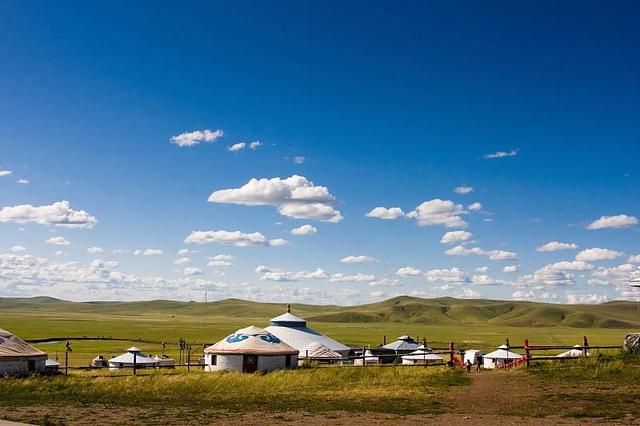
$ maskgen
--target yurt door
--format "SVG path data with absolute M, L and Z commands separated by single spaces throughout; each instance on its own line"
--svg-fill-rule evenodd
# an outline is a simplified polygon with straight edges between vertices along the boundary
M 248 373 L 253 373 L 257 371 L 258 365 L 258 357 L 255 355 L 244 355 L 243 360 L 243 372 Z

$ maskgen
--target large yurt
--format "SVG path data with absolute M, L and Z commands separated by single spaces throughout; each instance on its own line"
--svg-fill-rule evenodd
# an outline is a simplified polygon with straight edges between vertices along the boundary
M 158 360 L 157 360 L 142 353 L 140 348 L 135 347 L 131 347 L 123 354 L 112 358 L 107 361 L 110 369 L 132 368 L 135 362 L 136 368 L 154 368 L 158 366 Z
M 44 373 L 46 368 L 47 354 L 37 349 L 25 342 L 6 330 L 0 329 L 0 376 L 5 375 L 14 375 L 34 373 L 37 372 Z
M 300 352 L 300 356 L 304 355 L 303 350 L 311 343 L 317 342 L 325 346 L 331 350 L 339 353 L 344 356 L 347 356 L 351 350 L 349 347 L 326 336 L 315 330 L 308 328 L 306 320 L 291 314 L 289 308 L 287 312 L 270 320 L 270 326 L 266 327 L 266 331 L 274 335 L 291 346 L 295 348 Z
M 205 371 L 216 371 L 225 370 L 251 373 L 259 371 L 264 372 L 280 369 L 297 368 L 299 351 L 274 335 L 263 329 L 253 326 L 238 330 L 212 346 L 205 348 Z
M 399 336 L 396 341 L 390 343 L 382 346 L 382 348 L 393 350 L 397 354 L 407 354 L 417 350 L 423 347 L 423 345 L 418 343 L 411 337 L 407 335 Z
M 415 365 L 436 364 L 440 364 L 444 363 L 444 358 L 439 355 L 434 353 L 431 349 L 426 348 L 422 348 L 417 350 L 406 355 L 401 355 L 402 364 L 407 365 Z
M 344 358 L 340 353 L 333 351 L 321 343 L 319 342 L 313 342 L 299 352 L 299 364 L 308 361 L 317 362 L 321 364 L 328 364 L 339 363 Z
M 510 351 L 508 346 L 503 344 L 504 345 L 499 346 L 497 350 L 483 356 L 483 367 L 487 369 L 493 369 L 502 367 L 510 363 L 523 358 L 523 355 Z

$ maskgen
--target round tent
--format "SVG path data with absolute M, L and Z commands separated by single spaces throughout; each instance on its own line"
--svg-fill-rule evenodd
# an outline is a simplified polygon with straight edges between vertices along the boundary
M 247 372 L 266 371 L 296 367 L 299 351 L 281 340 L 276 336 L 263 329 L 254 326 L 250 326 L 236 331 L 217 343 L 205 349 L 205 371 L 216 371 L 223 370 Z
M 325 346 L 332 351 L 339 353 L 343 356 L 347 356 L 351 350 L 349 347 L 326 336 L 315 330 L 308 328 L 306 320 L 298 317 L 288 312 L 283 314 L 270 320 L 270 326 L 266 327 L 266 331 L 274 335 L 299 351 L 301 358 L 305 354 L 304 349 L 312 343 L 317 342 Z
M 153 368 L 158 365 L 158 361 L 143 354 L 139 348 L 135 347 L 131 347 L 123 354 L 108 360 L 109 369 L 132 368 L 135 360 L 135 368 Z
M 333 351 L 321 343 L 319 342 L 312 342 L 301 351 L 300 352 L 299 357 L 300 361 L 306 360 L 319 362 L 322 363 L 335 363 L 341 361 L 343 357 L 340 353 Z
M 390 343 L 381 347 L 392 350 L 398 353 L 409 353 L 419 349 L 424 346 L 418 343 L 411 337 L 407 335 L 402 336 L 398 337 L 396 341 Z
M 484 368 L 489 369 L 493 369 L 497 368 L 502 367 L 509 363 L 523 358 L 523 355 L 513 352 L 509 351 L 509 346 L 502 344 L 504 345 L 499 346 L 497 350 L 483 356 L 483 363 Z
M 574 345 L 574 348 L 560 354 L 556 355 L 556 357 L 561 358 L 569 358 L 580 357 L 585 356 L 585 352 L 583 350 L 581 345 Z M 587 357 L 591 355 L 588 351 L 586 354 Z
M 25 342 L 6 330 L 0 329 L 0 376 L 7 374 L 27 374 L 35 372 L 45 372 L 46 366 L 47 354 L 39 350 Z
M 401 357 L 402 359 L 402 364 L 408 365 L 421 364 L 440 363 L 444 363 L 444 358 L 439 355 L 434 353 L 431 349 L 426 348 L 422 348 Z

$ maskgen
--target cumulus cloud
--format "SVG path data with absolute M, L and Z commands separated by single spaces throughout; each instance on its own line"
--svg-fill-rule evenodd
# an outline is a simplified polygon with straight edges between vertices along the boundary
M 444 234 L 440 241 L 441 243 L 446 244 L 456 243 L 470 240 L 473 236 L 473 234 L 469 232 L 465 231 L 451 231 Z
M 329 278 L 329 276 L 322 268 L 318 268 L 314 271 L 287 271 L 280 269 L 263 266 L 259 266 L 255 272 L 263 274 L 260 278 L 261 281 L 292 282 L 304 280 L 324 280 Z
M 318 229 L 311 225 L 307 224 L 291 229 L 290 233 L 293 235 L 299 236 L 306 235 L 311 235 L 316 233 Z
M 636 217 L 623 214 L 619 215 L 609 216 L 602 216 L 598 219 L 591 223 L 587 225 L 587 229 L 596 230 L 596 229 L 615 228 L 626 228 L 640 223 Z
M 466 213 L 462 205 L 449 200 L 434 199 L 422 203 L 413 211 L 407 214 L 407 217 L 414 218 L 419 226 L 442 225 L 446 227 L 465 227 L 469 224 L 463 220 L 461 216 Z
M 556 241 L 552 241 L 547 243 L 536 248 L 537 252 L 550 252 L 562 250 L 577 249 L 579 246 L 573 243 L 565 243 Z
M 179 249 L 177 253 L 179 256 L 183 256 L 188 254 L 190 251 L 190 250 L 186 248 L 181 248 L 183 249 Z
M 365 215 L 366 217 L 383 219 L 384 220 L 391 220 L 399 218 L 404 217 L 405 213 L 401 208 L 397 207 L 388 208 L 382 207 L 376 207 Z
M 511 149 L 513 150 L 507 151 L 497 151 L 493 153 L 483 155 L 482 159 L 496 159 L 508 157 L 512 157 L 517 155 L 517 150 Z
M 627 260 L 628 263 L 640 263 L 640 254 L 638 255 L 631 255 Z
M 236 143 L 228 147 L 228 151 L 233 152 L 237 152 L 242 150 L 247 147 L 246 143 L 242 142 L 240 143 Z
M 38 206 L 33 206 L 29 204 L 3 207 L 0 211 L 0 222 L 5 223 L 33 223 L 63 227 L 76 228 L 92 228 L 97 222 L 96 218 L 83 210 L 76 210 L 72 209 L 68 201 L 60 201 L 50 205 Z
M 224 135 L 224 131 L 217 129 L 219 130 L 199 130 L 188 132 L 183 133 L 176 136 L 171 137 L 170 142 L 180 147 L 188 147 L 202 143 L 200 142 L 213 143 Z
M 629 264 L 622 264 L 617 266 L 608 268 L 606 267 L 599 267 L 593 272 L 591 278 L 587 283 L 591 285 L 616 285 L 620 287 L 628 287 L 629 282 L 633 280 L 640 279 L 640 266 Z
M 207 264 L 208 266 L 217 267 L 225 267 L 232 266 L 232 262 L 235 258 L 234 256 L 225 254 L 220 254 L 210 258 L 208 263 Z
M 468 206 L 468 210 L 476 212 L 481 210 L 482 208 L 482 204 L 479 202 L 474 202 Z
M 529 285 L 550 286 L 566 286 L 573 285 L 574 281 L 574 278 L 572 274 L 563 270 L 557 270 L 548 266 L 547 266 L 536 271 L 532 274 L 526 275 L 520 278 L 522 282 Z
M 159 255 L 163 253 L 164 252 L 160 249 L 146 248 L 148 249 L 141 250 L 143 249 L 139 249 L 134 251 L 134 255 L 139 256 L 137 255 L 150 256 Z
M 473 275 L 472 280 L 471 278 L 471 283 L 475 285 L 493 285 L 497 284 L 495 280 L 489 276 L 484 274 L 482 275 Z
M 0 169 L 0 177 L 3 177 L 8 176 L 12 174 L 12 171 L 6 170 L 4 170 Z
M 57 236 L 49 238 L 45 242 L 45 243 L 53 245 L 58 245 L 63 246 L 70 245 L 70 242 L 67 240 L 62 236 Z
M 477 299 L 481 297 L 481 294 L 478 292 L 468 288 L 466 288 L 462 290 L 462 292 L 456 295 L 458 298 L 467 299 Z
M 277 178 L 251 179 L 248 183 L 239 188 L 219 190 L 212 193 L 209 198 L 208 202 L 236 204 L 249 206 L 268 205 L 276 206 L 281 215 L 298 219 L 311 219 L 336 223 L 343 219 L 341 213 L 334 209 L 335 198 L 326 187 L 315 185 L 303 176 L 295 175 L 285 179 Z
M 380 261 L 375 258 L 368 256 L 361 255 L 357 256 L 348 256 L 341 259 L 340 261 L 341 263 L 356 264 L 370 263 L 374 263 Z
M 300 165 L 304 163 L 306 161 L 306 157 L 302 156 L 297 156 L 293 157 L 293 162 Z
M 462 185 L 463 186 L 459 186 L 454 189 L 454 192 L 461 195 L 467 194 L 473 191 L 473 187 Z
M 201 269 L 193 267 L 188 267 L 183 270 L 184 275 L 192 276 L 195 275 L 201 275 L 204 273 Z
M 256 141 L 249 143 L 249 148 L 254 150 L 263 145 L 259 140 L 256 140 Z
M 432 282 L 470 282 L 469 277 L 463 272 L 459 268 L 454 267 L 450 269 L 436 269 L 428 271 L 425 274 L 427 281 Z
M 590 293 L 566 293 L 567 304 L 597 304 L 604 303 L 608 301 L 608 297 L 606 295 L 602 295 Z
M 182 265 L 190 263 L 190 259 L 187 257 L 183 257 L 176 259 L 173 263 L 176 265 Z
M 265 236 L 259 232 L 249 233 L 245 233 L 238 231 L 229 231 L 221 230 L 219 231 L 193 231 L 183 242 L 187 244 L 225 244 L 234 245 L 239 247 L 262 246 L 281 246 L 287 244 L 286 240 L 278 239 L 267 240 Z
M 624 253 L 608 249 L 598 248 L 591 248 L 582 251 L 577 254 L 575 259 L 579 261 L 583 261 L 590 262 L 588 261 L 610 260 L 621 257 Z
M 340 273 L 336 274 L 333 274 L 330 279 L 331 282 L 351 282 L 368 283 L 376 281 L 375 275 L 370 275 L 359 273 L 352 275 L 347 275 Z
M 26 185 L 30 183 L 31 182 L 27 179 L 21 178 L 23 179 L 19 179 L 16 181 L 17 183 Z
M 401 276 L 417 276 L 421 275 L 422 271 L 419 269 L 414 268 L 409 266 L 405 266 L 405 267 L 400 268 L 396 271 L 396 275 Z
M 557 262 L 544 267 L 555 271 L 582 271 L 589 270 L 593 269 L 593 265 L 590 264 L 584 261 L 579 261 L 565 261 Z
M 515 265 L 508 265 L 503 268 L 503 272 L 506 273 L 513 273 L 518 272 L 518 267 Z
M 93 246 L 86 249 L 87 253 L 92 254 L 96 254 L 103 253 L 104 251 L 101 247 L 97 246 Z
M 487 266 L 476 267 L 475 271 L 481 273 L 485 273 L 490 272 L 490 268 Z
M 508 251 L 498 250 L 489 250 L 489 251 L 482 249 L 479 247 L 468 248 L 461 245 L 459 245 L 445 251 L 445 254 L 450 256 L 457 255 L 462 256 L 477 255 L 481 255 L 488 256 L 490 260 L 510 260 L 517 259 L 517 253 Z
M 27 250 L 27 248 L 21 245 L 15 245 L 10 248 L 10 251 L 15 252 L 13 253 L 25 251 Z

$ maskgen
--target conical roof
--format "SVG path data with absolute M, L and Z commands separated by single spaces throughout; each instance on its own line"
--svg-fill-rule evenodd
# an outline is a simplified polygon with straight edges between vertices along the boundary
M 522 357 L 522 355 L 508 350 L 509 347 L 504 344 L 499 346 L 497 350 L 483 356 L 484 358 L 493 359 L 518 359 Z
M 402 359 L 413 360 L 437 361 L 444 361 L 443 357 L 439 355 L 434 353 L 431 349 L 426 349 L 422 348 L 401 357 Z
M 312 342 L 303 349 L 300 353 L 301 357 L 308 357 L 312 359 L 341 359 L 342 355 L 330 349 L 326 346 L 319 342 Z
M 46 353 L 43 352 L 30 345 L 6 330 L 0 329 L 0 358 L 28 357 L 39 356 L 46 356 Z
M 285 313 L 274 318 L 270 320 L 271 325 L 276 326 L 302 327 L 305 327 L 307 323 L 304 319 L 292 314 L 289 312 L 285 312 Z
M 269 355 L 288 355 L 299 354 L 298 350 L 290 346 L 282 341 L 277 337 L 263 329 L 253 326 L 240 329 L 213 345 L 205 349 L 205 353 L 222 354 L 246 354 Z

